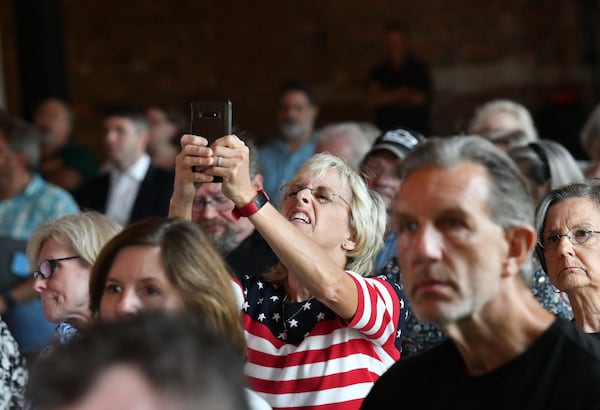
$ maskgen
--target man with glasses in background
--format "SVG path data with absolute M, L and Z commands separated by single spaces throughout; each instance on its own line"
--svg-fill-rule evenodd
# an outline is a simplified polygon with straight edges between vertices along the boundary
M 367 185 L 383 197 L 388 217 L 385 238 L 384 247 L 377 255 L 375 272 L 380 273 L 385 266 L 391 264 L 396 266 L 396 235 L 392 228 L 391 219 L 391 212 L 394 199 L 400 188 L 401 180 L 397 172 L 397 168 L 400 163 L 412 149 L 426 140 L 424 136 L 409 129 L 400 128 L 385 132 L 375 140 L 371 148 L 362 161 L 360 169 Z M 393 277 L 388 278 L 398 282 L 398 273 Z
M 402 128 L 386 131 L 375 140 L 370 150 L 364 158 L 361 164 L 361 172 L 368 186 L 382 196 L 386 207 L 387 221 L 383 247 L 376 256 L 376 262 L 375 275 L 385 275 L 388 279 L 397 283 L 402 287 L 400 266 L 398 262 L 396 233 L 392 226 L 391 214 L 394 201 L 402 182 L 398 172 L 398 167 L 409 152 L 426 140 L 424 136 L 412 130 Z M 409 305 L 409 312 L 402 337 L 402 359 L 406 358 L 438 344 L 446 338 L 439 328 L 432 324 L 418 320 L 412 312 Z
M 178 204 L 187 202 L 179 198 L 175 198 L 176 190 L 172 199 L 169 216 L 179 216 L 196 222 L 204 232 L 213 242 L 219 252 L 225 259 L 229 267 L 236 276 L 241 277 L 241 275 L 259 276 L 268 271 L 277 264 L 278 259 L 266 242 L 246 217 L 237 219 L 231 214 L 235 204 L 223 194 L 221 188 L 222 183 L 205 183 L 197 186 L 190 216 L 186 211 L 182 211 L 178 208 Z M 250 151 L 249 168 L 253 186 L 258 190 L 263 189 L 263 178 L 259 166 L 256 146 L 244 131 L 237 130 L 237 135 L 244 140 Z

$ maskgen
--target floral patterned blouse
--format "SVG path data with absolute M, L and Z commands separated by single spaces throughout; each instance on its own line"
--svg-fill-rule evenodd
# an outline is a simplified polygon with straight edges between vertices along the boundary
M 0 318 L 0 409 L 22 409 L 24 404 L 24 399 L 25 387 L 28 379 L 28 375 L 25 358 L 21 354 L 17 343 L 13 337 L 4 321 Z

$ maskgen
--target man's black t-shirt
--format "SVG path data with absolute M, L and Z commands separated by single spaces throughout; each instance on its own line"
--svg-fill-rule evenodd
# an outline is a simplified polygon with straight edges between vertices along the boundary
M 245 239 L 232 251 L 227 255 L 225 259 L 228 265 L 236 277 L 240 278 L 244 275 L 253 276 L 259 276 L 269 271 L 278 263 L 278 259 L 268 244 L 255 229 L 254 232 Z
M 565 320 L 558 318 L 530 348 L 507 364 L 489 373 L 478 376 L 468 375 L 462 358 L 454 344 L 449 340 L 430 350 L 398 362 L 391 367 L 376 383 L 363 403 L 362 410 L 404 409 L 459 409 L 463 410 L 496 409 L 544 410 L 555 409 L 600 409 L 600 343 L 595 335 L 584 333 Z
M 373 69 L 370 76 L 371 81 L 377 82 L 385 90 L 389 90 L 403 86 L 409 86 L 421 91 L 426 95 L 427 102 L 423 106 L 415 107 L 405 107 L 398 105 L 389 105 L 380 107 L 375 110 L 375 124 L 383 131 L 399 128 L 407 128 L 412 129 L 426 135 L 429 133 L 430 112 L 430 105 L 432 88 L 430 72 L 428 66 L 424 63 L 409 57 L 404 66 L 399 70 L 395 70 L 389 64 L 385 63 Z

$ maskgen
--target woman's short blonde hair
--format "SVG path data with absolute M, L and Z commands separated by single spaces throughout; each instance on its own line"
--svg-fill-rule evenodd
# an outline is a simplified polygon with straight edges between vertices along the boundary
M 36 230 L 29 239 L 26 251 L 29 263 L 32 268 L 36 266 L 41 249 L 47 240 L 52 239 L 64 246 L 73 250 L 89 266 L 93 265 L 103 246 L 122 229 L 120 225 L 104 215 L 94 211 L 88 211 L 77 214 L 67 215 L 53 221 L 47 222 Z
M 376 255 L 383 245 L 383 241 L 386 225 L 386 212 L 383 200 L 378 193 L 369 189 L 361 176 L 349 165 L 339 157 L 326 153 L 320 153 L 314 155 L 304 163 L 294 176 L 293 180 L 304 179 L 316 179 L 320 178 L 330 171 L 336 171 L 340 176 L 343 184 L 349 187 L 351 192 L 349 215 L 349 224 L 356 242 L 356 248 L 348 253 L 348 258 L 345 269 L 355 272 L 363 276 L 373 275 Z

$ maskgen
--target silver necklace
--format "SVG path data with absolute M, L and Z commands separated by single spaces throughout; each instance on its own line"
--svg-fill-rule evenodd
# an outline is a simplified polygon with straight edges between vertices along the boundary
M 287 339 L 287 332 L 288 330 L 286 322 L 291 322 L 302 310 L 310 309 L 310 303 L 315 297 L 311 297 L 302 304 L 298 310 L 287 319 L 285 317 L 285 303 L 288 299 L 288 295 L 286 294 L 282 302 L 282 313 L 283 325 L 284 331 L 282 335 L 282 339 L 285 340 Z

